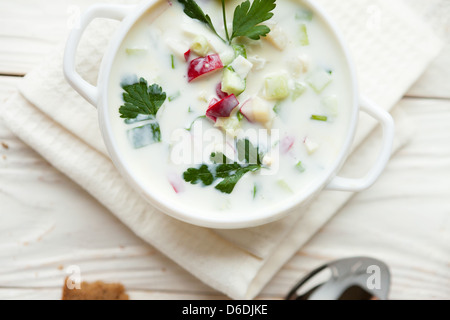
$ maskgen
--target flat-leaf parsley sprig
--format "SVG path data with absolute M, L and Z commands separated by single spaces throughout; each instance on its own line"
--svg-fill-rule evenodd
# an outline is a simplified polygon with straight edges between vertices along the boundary
M 212 153 L 210 158 L 213 164 L 209 166 L 204 164 L 198 168 L 190 168 L 184 172 L 183 177 L 186 182 L 193 184 L 203 183 L 204 186 L 209 186 L 218 180 L 222 180 L 214 187 L 222 193 L 231 194 L 237 184 L 247 173 L 260 171 L 263 167 L 262 162 L 262 155 L 257 147 L 253 146 L 248 139 L 237 141 L 237 150 L 239 162 L 236 162 L 228 158 L 223 153 Z
M 264 37 L 271 31 L 270 28 L 262 23 L 272 18 L 274 14 L 272 12 L 276 7 L 275 0 L 254 0 L 250 4 L 250 0 L 246 0 L 236 7 L 234 11 L 233 22 L 233 29 L 230 36 L 227 25 L 226 18 L 226 11 L 225 0 L 222 0 L 222 6 L 224 27 L 226 35 L 226 41 L 218 33 L 213 24 L 209 15 L 205 14 L 198 4 L 193 0 L 178 0 L 184 7 L 185 14 L 192 18 L 200 21 L 206 24 L 221 40 L 230 44 L 237 37 L 247 37 L 253 40 L 259 40 L 260 37 Z

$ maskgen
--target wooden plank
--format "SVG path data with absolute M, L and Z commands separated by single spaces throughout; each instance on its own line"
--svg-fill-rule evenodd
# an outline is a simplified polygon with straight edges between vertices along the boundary
M 97 2 L 107 2 L 109 1 L 65 0 L 38 2 L 31 0 L 17 0 L 13 1 L 0 1 L 0 74 L 15 75 L 21 75 L 25 74 L 38 64 L 46 55 L 52 51 L 56 44 L 63 40 L 73 24 L 74 19 L 90 5 Z M 446 38 L 449 44 L 440 57 L 429 68 L 422 79 L 409 91 L 408 95 L 422 97 L 450 98 L 448 75 L 450 74 L 450 39 Z M 407 1 L 415 11 L 434 27 L 436 31 L 444 37 L 450 33 L 449 19 L 450 11 L 448 1 L 444 0 L 432 0 L 428 1 L 418 0 Z
M 121 281 L 130 291 L 133 299 L 213 299 L 224 297 L 199 281 L 156 250 L 142 242 L 83 191 L 49 165 L 29 148 L 19 142 L 10 141 L 7 166 L 0 164 L 0 200 L 4 209 L 24 216 L 19 228 L 11 228 L 9 219 L 0 223 L 13 234 L 5 235 L 9 241 L 2 240 L 0 275 L 0 297 L 52 298 L 58 299 L 62 281 L 67 274 L 66 267 L 79 264 L 86 280 Z M 328 261 L 348 256 L 365 255 L 377 257 L 389 264 L 393 275 L 391 299 L 409 299 L 450 298 L 450 276 L 448 272 L 450 245 L 448 236 L 450 232 L 448 191 L 450 187 L 450 126 L 450 101 L 423 99 L 404 99 L 402 103 L 416 125 L 416 134 L 410 144 L 392 160 L 383 176 L 372 189 L 357 196 L 309 243 L 297 253 L 260 294 L 259 299 L 281 299 L 298 280 L 309 271 Z M 59 227 L 40 236 L 31 231 L 31 226 L 45 231 L 49 226 L 33 217 L 44 213 L 48 221 L 54 221 Z M 89 221 L 88 228 L 83 221 Z
M 50 53 L 59 42 L 64 40 L 75 20 L 88 6 L 99 1 L 78 0 L 74 1 L 68 0 L 59 0 L 40 2 L 29 0 L 17 0 L 13 1 L 0 1 L 0 74 L 7 75 L 21 75 L 25 74 L 38 64 L 39 64 L 43 57 Z
M 279 273 L 263 292 L 281 295 L 286 293 L 292 285 L 308 272 L 330 260 L 359 255 L 376 257 L 384 261 L 390 266 L 392 273 L 392 284 L 391 299 L 450 299 L 450 237 L 450 222 L 448 214 L 450 210 L 450 143 L 450 101 L 425 99 L 405 99 L 400 103 L 404 106 L 415 126 L 415 134 L 410 143 L 393 158 L 379 181 L 369 190 L 359 194 L 297 254 Z

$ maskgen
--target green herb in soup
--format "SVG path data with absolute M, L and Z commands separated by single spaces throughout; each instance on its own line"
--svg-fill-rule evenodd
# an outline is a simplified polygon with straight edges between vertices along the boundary
M 230 194 L 232 193 L 236 185 L 242 177 L 248 173 L 253 172 L 257 172 L 263 168 L 261 160 L 262 156 L 259 151 L 259 149 L 251 144 L 249 140 L 238 140 L 236 146 L 239 161 L 234 161 L 228 158 L 223 153 L 212 153 L 210 159 L 212 160 L 213 164 L 209 167 L 205 164 L 198 168 L 189 168 L 183 175 L 184 180 L 192 184 L 197 184 L 201 181 L 206 186 L 212 185 L 215 180 L 222 180 L 214 187 L 223 193 Z
M 254 0 L 251 5 L 249 0 L 243 2 L 235 8 L 233 20 L 233 29 L 231 35 L 228 30 L 226 15 L 226 1 L 222 0 L 223 25 L 225 30 L 226 36 L 226 42 L 231 43 L 234 38 L 241 37 L 247 37 L 253 40 L 259 40 L 260 37 L 264 37 L 270 32 L 270 28 L 262 23 L 272 18 L 274 13 L 270 12 L 276 8 L 275 0 Z M 205 14 L 198 4 L 193 0 L 177 0 L 184 5 L 184 12 L 190 17 L 206 24 L 220 39 L 225 42 L 225 40 L 219 35 L 214 26 L 209 15 Z

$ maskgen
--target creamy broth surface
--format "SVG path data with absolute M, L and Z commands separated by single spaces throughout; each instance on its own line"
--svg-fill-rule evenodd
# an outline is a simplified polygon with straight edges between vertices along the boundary
M 318 15 L 304 16 L 309 11 L 299 0 L 277 0 L 273 18 L 264 24 L 271 28 L 271 34 L 260 40 L 236 39 L 246 50 L 247 60 L 253 65 L 246 78 L 246 89 L 237 97 L 239 103 L 230 116 L 234 122 L 232 129 L 221 127 L 205 115 L 213 99 L 220 100 L 217 95 L 217 85 L 223 81 L 223 69 L 212 72 L 190 82 L 187 77 L 189 64 L 182 53 L 189 50 L 194 40 L 200 35 L 208 40 L 210 54 L 218 54 L 222 60 L 232 60 L 236 57 L 232 47 L 223 42 L 202 23 L 187 16 L 183 11 L 183 6 L 176 1 L 160 1 L 132 27 L 118 51 L 109 79 L 108 106 L 111 126 L 122 157 L 141 184 L 164 201 L 181 204 L 205 216 L 216 214 L 230 215 L 245 211 L 247 215 L 258 215 L 258 211 L 274 207 L 307 190 L 318 179 L 323 178 L 340 153 L 348 135 L 353 109 L 351 80 L 344 54 L 336 39 Z M 130 123 L 120 117 L 119 109 L 124 103 L 122 85 L 136 82 L 143 77 L 149 85 L 158 84 L 168 96 L 155 119 L 160 125 L 161 142 L 135 148 L 129 137 L 129 131 L 151 122 L 147 121 Z M 184 174 L 189 168 L 198 168 L 204 164 L 210 166 L 210 150 L 236 157 L 236 142 L 246 138 L 261 150 L 262 170 L 245 173 L 229 195 L 214 188 L 221 179 L 208 186 L 201 183 L 192 184 L 185 181 Z M 270 104 L 270 122 L 251 121 L 236 114 L 247 101 L 256 101 L 255 96 Z M 288 80 L 289 96 L 279 99 L 267 97 L 266 78 L 281 77 Z M 210 15 L 219 34 L 224 35 L 221 1 L 196 1 Z M 231 26 L 234 8 L 243 1 L 227 1 L 227 15 Z M 210 132 L 222 140 L 201 143 Z M 324 81 L 323 76 L 331 81 L 324 87 L 315 88 L 314 81 Z M 190 155 L 183 151 L 187 144 L 192 146 Z M 200 57 L 191 52 L 190 60 Z M 183 162 L 176 155 L 182 154 L 185 158 Z M 307 45 L 304 38 L 304 30 L 307 35 Z M 269 133 L 263 140 L 264 132 Z

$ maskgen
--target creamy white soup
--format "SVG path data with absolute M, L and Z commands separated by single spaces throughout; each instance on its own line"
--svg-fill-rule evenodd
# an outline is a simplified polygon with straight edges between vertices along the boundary
M 349 130 L 352 108 L 351 80 L 344 54 L 337 41 L 324 22 L 299 0 L 225 1 L 227 28 L 224 27 L 222 1 L 160 1 L 132 27 L 119 49 L 110 75 L 108 104 L 113 133 L 122 157 L 144 188 L 150 190 L 162 200 L 180 204 L 205 216 L 216 214 L 236 214 L 257 215 L 260 210 L 274 207 L 308 190 L 317 179 L 323 178 L 340 153 Z

